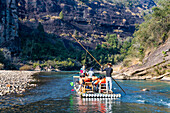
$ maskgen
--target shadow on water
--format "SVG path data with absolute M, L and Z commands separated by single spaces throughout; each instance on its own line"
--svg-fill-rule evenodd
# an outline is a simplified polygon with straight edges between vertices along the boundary
M 162 112 L 167 113 L 170 111 L 170 107 L 169 94 L 170 96 L 169 87 L 169 83 L 164 82 L 144 81 L 125 81 L 119 80 L 120 85 L 124 88 L 128 95 L 123 95 L 123 91 L 122 93 L 123 97 L 119 99 L 96 99 L 90 98 L 88 99 L 84 98 L 80 98 L 76 93 L 71 91 L 72 87 L 70 86 L 70 82 L 72 82 L 72 76 L 79 74 L 63 72 L 65 73 L 45 74 L 41 73 L 40 75 L 35 76 L 37 80 L 42 83 L 37 87 L 25 93 L 23 97 L 7 96 L 0 98 L 0 108 L 1 106 L 0 112 L 34 112 L 57 112 L 64 113 L 62 112 L 81 113 L 87 112 L 92 113 L 96 112 L 101 113 L 114 113 L 112 112 L 119 113 L 128 112 L 132 113 L 136 112 L 145 113 Z M 115 83 L 114 86 L 114 92 L 122 92 Z M 143 92 L 139 90 L 143 88 L 149 88 L 149 91 Z

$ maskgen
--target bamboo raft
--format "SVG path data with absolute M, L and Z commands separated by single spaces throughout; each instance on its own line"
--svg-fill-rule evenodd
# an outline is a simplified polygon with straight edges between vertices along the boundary
M 97 93 L 92 90 L 89 90 L 85 88 L 87 83 L 88 85 L 93 83 L 89 82 L 85 83 L 84 87 L 83 87 L 85 91 L 82 91 L 78 90 L 77 86 L 76 85 L 76 80 L 74 79 L 79 79 L 79 76 L 73 76 L 74 88 L 78 95 L 82 97 L 83 98 L 120 98 L 121 96 L 121 94 L 115 94 L 112 92 L 106 93 L 106 89 L 104 87 L 102 90 L 102 85 L 100 85 L 99 90 L 99 92 Z M 105 85 L 104 83 L 103 85 Z

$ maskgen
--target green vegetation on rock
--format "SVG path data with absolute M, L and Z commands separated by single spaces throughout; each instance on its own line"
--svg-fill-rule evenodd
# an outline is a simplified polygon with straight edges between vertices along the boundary
M 56 35 L 52 34 L 51 30 L 46 27 L 46 33 L 43 26 L 40 22 L 36 29 L 28 28 L 25 26 L 20 27 L 19 34 L 21 50 L 19 55 L 18 55 L 21 60 L 22 64 L 29 64 L 28 62 L 30 61 L 35 69 L 37 66 L 46 67 L 51 67 L 63 70 L 75 70 L 79 69 L 82 64 L 84 64 L 88 67 L 94 67 L 99 68 L 99 66 L 92 57 L 85 52 L 77 43 L 66 39 L 71 38 L 68 34 L 69 29 L 76 29 L 74 32 L 75 37 L 86 46 L 93 44 L 98 44 L 95 49 L 90 48 L 89 51 L 101 64 L 105 64 L 109 62 L 115 64 L 119 62 L 124 61 L 124 66 L 130 66 L 134 60 L 133 58 L 137 58 L 142 61 L 148 49 L 152 49 L 150 51 L 164 43 L 165 43 L 169 35 L 169 16 L 170 12 L 169 7 L 169 1 L 162 0 L 157 7 L 152 8 L 153 13 L 147 14 L 144 18 L 144 22 L 136 27 L 136 30 L 134 34 L 134 40 L 131 36 L 125 39 L 121 39 L 118 35 L 114 34 L 106 34 L 107 32 L 102 31 L 101 36 L 94 29 L 92 34 L 78 30 L 76 26 L 70 27 L 69 21 L 63 21 L 65 12 L 64 10 L 59 13 L 60 19 L 54 20 L 57 24 L 57 28 L 61 28 L 60 26 L 64 27 L 68 27 L 68 31 L 56 31 L 59 33 Z M 139 0 L 136 1 L 132 0 L 120 0 L 122 1 L 114 0 L 105 0 L 111 2 L 112 6 L 115 2 L 117 7 L 130 8 L 132 6 L 137 7 L 135 6 L 144 7 L 139 5 Z M 107 3 L 100 0 L 78 0 L 88 4 L 90 2 L 92 6 L 99 5 L 99 3 L 105 4 Z M 0 63 L 4 64 L 5 63 L 3 54 L 0 50 Z M 27 69 L 29 65 L 26 65 L 20 69 Z M 165 57 L 166 54 L 163 50 L 162 53 Z M 109 11 L 101 11 L 105 14 Z M 85 33 L 87 38 L 83 39 Z M 48 19 L 49 15 L 43 18 Z M 5 64 L 5 67 L 9 65 L 10 64 Z M 79 21 L 79 23 L 85 23 L 80 21 Z M 69 25 L 67 26 L 61 26 L 63 25 Z M 113 31 L 116 29 L 110 29 Z M 94 40 L 96 39 L 102 39 L 100 40 Z M 91 23 L 96 24 L 92 21 Z M 96 1 L 101 1 L 97 3 Z M 74 19 L 77 21 L 79 19 Z M 49 30 L 47 34 L 47 29 Z M 123 33 L 124 30 L 121 29 Z M 52 17 L 55 18 L 55 16 Z M 120 32 L 120 30 L 117 31 Z
M 59 15 L 60 19 L 63 19 L 64 17 L 62 10 Z
M 4 63 L 5 58 L 2 50 L 0 50 L 0 63 Z
M 70 42 L 65 42 L 54 35 L 48 34 L 44 32 L 44 28 L 40 22 L 37 28 L 37 29 L 32 31 L 32 32 L 27 34 L 23 29 L 19 32 L 21 37 L 22 45 L 22 50 L 21 54 L 22 58 L 22 61 L 26 61 L 30 60 L 38 63 L 33 63 L 33 68 L 36 68 L 37 66 L 46 67 L 53 66 L 51 67 L 56 68 L 62 70 L 78 70 L 83 63 L 89 67 L 93 66 L 94 67 L 99 67 L 94 60 L 90 55 L 85 53 L 86 52 L 78 47 L 79 49 L 76 49 L 76 44 L 78 43 Z M 130 39 L 123 42 L 118 40 L 117 35 L 115 34 L 108 34 L 105 38 L 107 42 L 105 43 L 107 44 L 98 45 L 94 50 L 90 48 L 89 52 L 102 64 L 109 62 L 114 64 L 118 62 L 123 60 L 127 53 L 127 51 L 131 44 L 131 37 Z
M 4 68 L 4 64 L 0 63 L 0 70 Z
M 169 24 L 170 18 L 169 19 L 170 12 L 169 7 L 170 1 L 162 0 L 159 2 L 159 6 L 155 7 L 152 8 L 152 13 L 147 15 L 144 17 L 145 21 L 137 27 L 137 29 L 134 34 L 134 38 L 132 41 L 132 45 L 129 50 L 128 53 L 128 57 L 134 57 L 139 58 L 142 60 L 144 58 L 145 54 L 146 53 L 148 49 L 152 49 L 151 50 L 158 47 L 159 46 L 165 43 L 169 36 L 170 22 Z

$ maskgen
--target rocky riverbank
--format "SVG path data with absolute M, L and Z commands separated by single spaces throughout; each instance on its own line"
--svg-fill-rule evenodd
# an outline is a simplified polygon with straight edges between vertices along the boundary
M 1 71 L 0 72 L 0 96 L 11 94 L 20 94 L 24 92 L 26 92 L 24 91 L 28 88 L 35 87 L 36 85 L 37 84 L 33 84 L 31 83 L 35 82 L 35 80 L 32 75 L 37 74 L 35 73 L 39 73 L 40 72 L 32 71 L 7 71 L 3 70 Z
M 166 81 L 170 81 L 170 75 L 169 77 L 170 73 L 168 72 L 164 74 L 159 76 L 154 76 L 150 75 L 149 77 L 149 75 L 141 76 L 129 76 L 123 73 L 112 74 L 114 75 L 112 76 L 114 79 L 127 80 L 157 80 Z
M 121 65 L 119 66 L 113 66 L 113 70 L 118 72 L 113 74 L 113 77 L 117 79 L 132 80 L 163 80 L 170 81 L 170 46 L 169 48 L 170 42 L 170 37 L 166 42 L 155 50 L 150 52 L 150 53 L 145 56 L 142 62 L 142 64 L 138 64 L 127 67 L 123 67 L 116 70 L 116 67 L 121 67 Z
M 154 76 L 150 75 L 149 77 L 149 75 L 139 76 L 133 76 L 127 75 L 123 73 L 118 73 L 120 72 L 113 71 L 112 76 L 114 79 L 123 80 L 157 80 L 166 81 L 170 81 L 170 72 L 168 72 L 162 75 L 158 76 Z M 95 71 L 95 73 L 103 74 L 104 76 L 105 72 L 99 71 Z

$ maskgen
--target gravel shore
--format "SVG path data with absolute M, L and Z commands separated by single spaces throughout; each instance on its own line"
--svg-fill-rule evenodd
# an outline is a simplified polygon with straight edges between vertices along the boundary
M 0 96 L 6 95 L 14 93 L 15 94 L 20 94 L 24 92 L 25 92 L 26 89 L 31 87 L 35 87 L 36 85 L 37 84 L 32 84 L 30 83 L 36 81 L 34 80 L 32 75 L 40 72 L 32 71 L 11 71 L 1 70 L 0 73 Z

